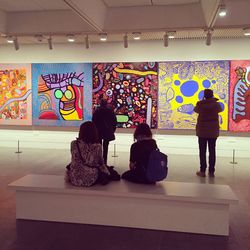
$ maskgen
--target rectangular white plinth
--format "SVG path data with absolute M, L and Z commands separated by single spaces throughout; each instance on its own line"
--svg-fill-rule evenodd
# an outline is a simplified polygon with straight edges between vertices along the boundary
M 224 185 L 199 184 L 175 182 L 162 182 L 155 185 L 142 185 L 125 182 L 123 181 L 111 183 L 105 186 L 94 186 L 90 188 L 82 188 L 74 187 L 64 182 L 63 176 L 43 175 L 28 175 L 10 184 L 9 187 L 16 190 L 16 219 L 25 219 L 65 222 L 115 226 L 173 231 L 220 235 L 228 235 L 229 227 L 229 205 L 237 203 L 237 199 L 229 187 Z

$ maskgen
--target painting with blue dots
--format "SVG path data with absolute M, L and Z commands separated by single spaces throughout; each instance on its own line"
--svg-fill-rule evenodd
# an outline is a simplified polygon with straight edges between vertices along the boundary
M 163 129 L 195 129 L 197 115 L 193 110 L 197 102 L 203 99 L 204 93 L 204 89 L 209 88 L 213 90 L 216 98 L 218 98 L 223 110 L 220 114 L 219 121 L 220 119 L 220 128 L 223 130 L 227 130 L 228 126 L 228 103 L 229 79 L 230 66 L 229 61 L 185 61 L 181 62 L 163 62 L 159 63 L 159 76 L 158 109 L 158 128 Z

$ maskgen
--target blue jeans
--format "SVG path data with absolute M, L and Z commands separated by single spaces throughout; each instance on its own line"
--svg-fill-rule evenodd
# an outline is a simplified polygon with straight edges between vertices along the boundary
M 204 138 L 198 137 L 199 147 L 200 166 L 200 170 L 201 172 L 205 172 L 207 167 L 206 154 L 207 149 L 207 145 L 208 145 L 209 155 L 209 173 L 214 173 L 215 171 L 216 153 L 216 142 L 217 138 Z

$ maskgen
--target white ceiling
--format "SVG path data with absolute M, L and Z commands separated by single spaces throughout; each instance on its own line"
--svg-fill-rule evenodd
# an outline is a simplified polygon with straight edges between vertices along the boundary
M 108 34 L 109 41 L 122 41 L 124 33 L 128 34 L 129 40 L 132 39 L 132 32 L 141 32 L 143 40 L 156 40 L 163 39 L 163 36 L 166 31 L 176 31 L 176 39 L 190 39 L 205 38 L 206 34 L 205 30 L 209 28 L 214 30 L 213 36 L 219 38 L 231 38 L 243 37 L 243 28 L 250 28 L 250 0 L 223 0 L 223 5 L 224 3 L 229 14 L 224 18 L 219 18 L 217 14 L 219 6 L 222 4 L 222 0 L 20 0 L 16 1 L 4 0 L 0 0 L 0 44 L 6 43 L 5 36 L 17 36 L 20 43 L 37 43 L 37 39 L 33 38 L 36 34 L 42 34 L 45 38 L 52 36 L 54 42 L 62 43 L 66 41 L 65 36 L 68 34 L 75 34 L 78 42 L 83 42 L 87 34 L 89 37 L 90 41 L 99 42 L 98 34 L 104 32 Z
M 0 0 L 0 9 L 4 11 L 10 12 L 17 11 L 15 12 L 26 11 L 37 11 L 56 10 L 64 10 L 69 8 L 60 0 L 18 0 L 14 1 L 8 0 Z

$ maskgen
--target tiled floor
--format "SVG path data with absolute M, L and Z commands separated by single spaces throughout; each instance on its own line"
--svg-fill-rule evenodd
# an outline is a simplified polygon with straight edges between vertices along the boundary
M 198 169 L 197 140 L 194 136 L 180 136 L 156 135 L 158 143 L 163 151 L 168 153 L 169 159 L 169 175 L 167 181 L 194 182 L 224 184 L 230 185 L 239 199 L 239 205 L 232 206 L 230 213 L 230 237 L 225 237 L 191 234 L 134 229 L 84 225 L 60 223 L 25 221 L 15 221 L 15 192 L 7 190 L 7 184 L 28 173 L 51 174 L 63 174 L 65 165 L 70 161 L 69 147 L 68 142 L 74 138 L 76 133 L 72 132 L 63 132 L 51 134 L 47 132 L 40 133 L 36 132 L 12 132 L 0 131 L 1 136 L 0 149 L 0 250 L 50 250 L 63 249 L 110 250 L 117 249 L 142 250 L 168 250 L 204 250 L 212 249 L 219 250 L 250 250 L 250 155 L 250 138 L 222 137 L 218 140 L 217 168 L 215 180 L 198 178 L 194 173 Z M 129 153 L 129 146 L 132 141 L 130 134 L 126 135 L 117 135 L 116 155 L 119 157 L 113 157 L 113 144 L 110 148 L 109 165 L 115 165 L 120 173 L 127 169 Z M 16 133 L 21 140 L 21 153 L 16 155 Z M 236 160 L 239 164 L 232 164 L 232 149 L 236 149 Z

